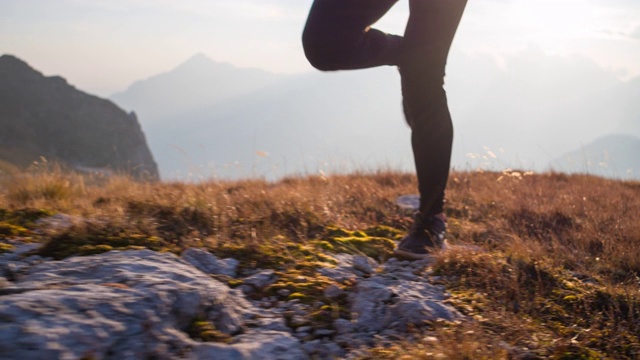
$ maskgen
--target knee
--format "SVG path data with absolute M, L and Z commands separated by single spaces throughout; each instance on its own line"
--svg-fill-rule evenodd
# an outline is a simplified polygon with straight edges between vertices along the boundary
M 337 51 L 336 43 L 329 38 L 325 32 L 322 37 L 310 30 L 305 30 L 303 34 L 302 41 L 303 48 L 306 58 L 313 67 L 321 71 L 334 71 L 342 69 L 341 63 L 343 62 L 339 51 Z

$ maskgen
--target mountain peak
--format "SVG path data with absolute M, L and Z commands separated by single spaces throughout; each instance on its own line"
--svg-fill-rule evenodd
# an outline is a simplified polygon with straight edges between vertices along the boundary
M 231 66 L 228 64 L 215 61 L 206 55 L 202 53 L 197 53 L 184 62 L 177 66 L 175 70 L 186 69 L 204 71 L 211 68 L 215 67 L 226 66 Z
M 14 74 L 18 74 L 31 73 L 40 74 L 39 72 L 32 68 L 29 64 L 13 55 L 5 54 L 0 57 L 0 73 Z

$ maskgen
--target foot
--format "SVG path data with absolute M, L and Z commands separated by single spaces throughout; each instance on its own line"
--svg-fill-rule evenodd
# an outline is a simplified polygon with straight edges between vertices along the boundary
M 433 250 L 440 249 L 443 247 L 446 230 L 446 219 L 442 213 L 434 216 L 425 217 L 419 213 L 415 214 L 414 223 L 407 236 L 405 236 L 394 250 L 395 254 L 408 258 L 418 260 L 427 258 Z

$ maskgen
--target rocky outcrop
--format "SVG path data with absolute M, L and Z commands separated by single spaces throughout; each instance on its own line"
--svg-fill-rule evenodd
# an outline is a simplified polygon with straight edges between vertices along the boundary
M 330 286 L 325 291 L 326 300 L 344 297 L 351 317 L 333 319 L 333 329 L 315 328 L 307 313 L 309 306 L 296 299 L 285 300 L 248 298 L 245 292 L 254 293 L 274 282 L 278 275 L 270 270 L 257 270 L 241 279 L 247 291 L 232 288 L 213 277 L 228 278 L 238 273 L 236 259 L 220 259 L 203 250 L 189 249 L 182 256 L 145 250 L 115 251 L 87 257 L 74 257 L 59 261 L 52 261 L 35 256 L 23 257 L 34 245 L 21 245 L 12 253 L 0 254 L 0 353 L 7 359 L 93 358 L 98 359 L 182 358 L 193 359 L 325 359 L 358 357 L 359 350 L 383 341 L 411 340 L 410 327 L 431 320 L 458 320 L 462 315 L 443 302 L 446 297 L 443 287 L 430 285 L 424 271 L 430 264 L 429 260 L 414 262 L 391 260 L 381 265 L 368 257 L 337 254 L 337 267 L 318 270 L 327 276 L 351 280 L 355 285 L 345 289 Z M 208 324 L 208 330 L 217 332 L 219 341 L 201 341 L 193 326 L 203 323 Z
M 25 166 L 42 157 L 63 163 L 76 170 L 106 173 L 116 172 L 130 174 L 136 178 L 153 180 L 158 178 L 158 170 L 136 116 L 133 112 L 128 114 L 111 102 L 85 93 L 76 89 L 59 76 L 46 77 L 18 58 L 4 54 L 0 59 L 0 133 L 0 159 L 4 160 L 19 166 Z
M 87 358 L 108 359 L 174 358 L 182 356 L 192 358 L 255 359 L 302 359 L 306 357 L 299 342 L 287 332 L 264 329 L 250 329 L 245 326 L 251 320 L 268 316 L 250 304 L 240 293 L 213 279 L 174 255 L 143 250 L 122 252 L 117 251 L 89 257 L 76 257 L 61 261 L 48 261 L 31 267 L 15 279 L 13 294 L 0 297 L 0 317 L 3 329 L 0 333 L 0 351 L 5 359 L 74 359 Z M 233 337 L 232 343 L 203 343 L 190 338 L 187 334 L 190 325 L 199 320 L 211 321 L 216 330 Z

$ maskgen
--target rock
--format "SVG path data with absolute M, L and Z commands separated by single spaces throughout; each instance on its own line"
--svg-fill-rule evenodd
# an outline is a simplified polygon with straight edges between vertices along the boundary
M 310 326 L 302 326 L 296 329 L 296 333 L 309 333 L 312 329 L 312 327 Z
M 82 218 L 65 214 L 60 213 L 54 215 L 42 218 L 37 220 L 36 223 L 38 226 L 37 232 L 41 232 L 64 231 L 72 227 L 76 223 L 82 221 Z
M 289 334 L 271 331 L 263 331 L 259 332 L 253 332 L 236 337 L 233 342 L 233 346 L 248 354 L 250 359 L 261 360 L 259 359 L 272 360 L 299 360 L 308 359 L 307 355 L 303 350 L 300 342 L 294 338 Z M 202 357 L 206 359 L 220 358 L 215 354 L 211 357 Z
M 279 289 L 277 292 L 278 295 L 284 298 L 288 297 L 291 293 L 291 291 L 287 289 Z
M 216 354 L 215 358 L 244 359 L 272 358 L 277 359 L 303 359 L 307 356 L 302 350 L 298 341 L 288 333 L 258 328 L 252 333 L 234 336 L 242 332 L 246 324 L 266 313 L 252 305 L 241 294 L 184 262 L 172 254 L 141 250 L 137 251 L 114 251 L 94 256 L 69 258 L 62 261 L 51 261 L 30 267 L 27 271 L 16 276 L 14 286 L 25 290 L 20 293 L 0 296 L 0 317 L 2 324 L 0 343 L 4 359 L 97 358 L 134 359 L 153 357 L 163 359 L 184 357 L 211 358 L 201 354 Z M 214 323 L 215 328 L 234 337 L 231 345 L 202 343 L 189 338 L 184 331 L 199 317 Z M 282 321 L 271 320 L 270 328 L 284 328 Z
M 258 290 L 262 289 L 276 282 L 278 278 L 273 270 L 264 270 L 244 279 L 244 284 L 249 285 L 253 287 Z
M 419 324 L 425 321 L 444 320 L 452 321 L 462 317 L 457 311 L 451 307 L 442 303 L 446 297 L 443 288 L 424 282 L 391 279 L 381 276 L 377 276 L 360 282 L 349 295 L 350 310 L 355 314 L 355 330 L 362 332 L 378 332 L 389 328 L 404 331 L 407 324 Z
M 333 324 L 333 328 L 335 329 L 338 334 L 346 334 L 351 333 L 354 327 L 354 326 L 351 321 L 344 319 L 341 318 L 339 319 L 334 320 Z
M 303 344 L 303 349 L 310 355 L 315 359 L 332 359 L 343 358 L 346 353 L 341 347 L 336 344 L 332 342 L 326 342 L 316 339 Z
M 137 117 L 134 113 L 126 113 L 112 102 L 80 91 L 58 76 L 47 77 L 32 68 L 22 60 L 10 55 L 1 55 L 0 60 L 0 126 L 2 130 L 1 149 L 13 151 L 3 151 L 3 159 L 18 166 L 27 166 L 43 157 L 55 160 L 79 171 L 102 174 L 121 172 L 141 180 L 158 180 L 158 168 L 149 148 Z
M 319 329 L 315 331 L 314 334 L 317 337 L 324 337 L 333 335 L 337 332 L 335 330 L 323 329 Z
M 354 256 L 349 254 L 336 254 L 332 256 L 338 261 L 338 266 L 335 268 L 322 268 L 318 270 L 319 273 L 341 283 L 358 279 L 358 275 L 354 274 L 353 261 Z
M 353 273 L 353 270 L 348 267 L 338 267 L 336 268 L 322 268 L 318 270 L 320 274 L 330 278 L 338 282 L 344 282 L 352 280 L 357 280 L 358 276 Z
M 289 322 L 291 326 L 295 328 L 300 327 L 306 325 L 310 323 L 310 320 L 307 318 L 300 315 L 294 315 Z
M 335 284 L 331 284 L 323 290 L 323 294 L 326 298 L 330 299 L 334 299 L 339 297 L 344 294 L 344 290 L 343 290 Z
M 237 359 L 256 360 L 304 360 L 309 358 L 302 348 L 301 343 L 289 334 L 275 331 L 254 331 L 243 335 L 237 336 L 230 345 L 225 345 L 208 343 L 199 345 L 194 349 L 193 354 L 196 359 L 226 359 L 233 360 Z
M 184 260 L 193 266 L 207 274 L 215 274 L 224 275 L 236 278 L 239 261 L 231 258 L 221 260 L 206 250 L 194 248 L 191 248 L 184 251 L 181 256 L 183 260 Z
M 353 265 L 352 265 L 355 270 L 358 270 L 367 275 L 370 275 L 374 273 L 373 267 L 377 267 L 378 264 L 372 259 L 368 257 L 364 256 L 354 256 L 353 261 Z

